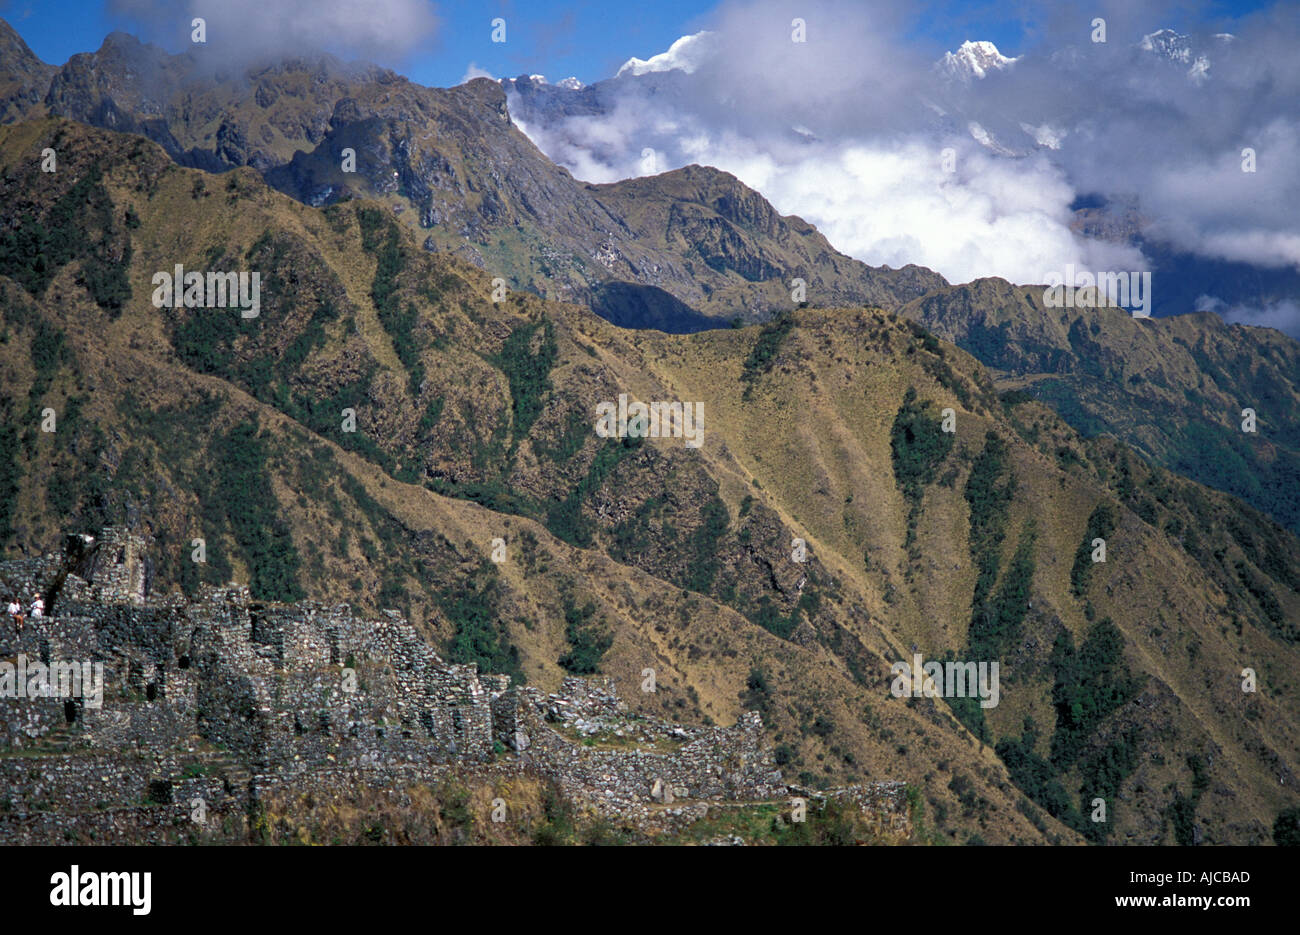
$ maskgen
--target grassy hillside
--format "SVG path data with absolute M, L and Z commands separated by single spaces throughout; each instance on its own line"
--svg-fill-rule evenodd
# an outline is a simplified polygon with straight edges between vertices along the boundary
M 1111 434 L 1137 449 L 1144 457 L 1185 476 L 1237 496 L 1295 532 L 1300 532 L 1300 344 L 1276 330 L 1225 324 L 1217 314 L 1199 313 L 1156 319 L 1135 319 L 1121 309 L 1048 309 L 1042 302 L 1043 287 L 1017 287 L 996 278 L 945 288 L 910 304 L 901 312 L 968 351 L 993 370 L 999 389 L 1017 391 L 1048 404 L 1085 435 Z M 1257 432 L 1242 432 L 1243 409 L 1256 412 Z
M 385 205 L 358 201 L 316 210 L 269 190 L 251 169 L 215 177 L 179 167 L 146 140 L 50 119 L 0 128 L 0 227 L 16 238 L 66 237 L 45 259 L 11 248 L 0 271 L 0 385 L 4 386 L 0 524 L 6 556 L 51 548 L 60 532 L 126 521 L 157 539 L 156 589 L 242 579 L 265 599 L 311 598 L 403 610 L 447 656 L 551 688 L 568 672 L 610 674 L 635 709 L 688 721 L 728 723 L 744 709 L 760 709 L 786 776 L 812 785 L 892 777 L 910 782 L 923 841 L 1144 843 L 1266 841 L 1276 813 L 1293 804 L 1300 743 L 1296 690 L 1300 555 L 1295 537 L 1235 500 L 1150 466 L 1113 439 L 1085 440 L 1040 403 L 1004 401 L 979 363 L 907 321 L 876 309 L 806 309 L 759 327 L 681 336 L 620 330 L 584 309 L 514 292 L 493 304 L 491 277 L 457 259 L 423 250 Z M 913 654 L 1000 662 L 1000 705 L 892 696 L 890 665 Z M 262 315 L 243 320 L 234 309 L 154 309 L 150 277 L 181 262 L 191 270 L 260 270 Z M 704 446 L 693 450 L 677 439 L 600 439 L 592 429 L 596 404 L 619 397 L 703 402 Z M 1079 562 L 1080 549 L 1099 533 L 1108 541 L 1106 563 Z M 52 144 L 61 170 L 42 175 L 37 154 Z M 1087 821 L 1095 797 L 1109 802 L 1105 824 Z M 1260 690 L 1243 694 L 1240 671 L 1254 668 Z M 65 211 L 87 220 L 75 236 L 58 220 Z M 207 563 L 190 561 L 194 537 L 206 539 Z M 640 692 L 646 668 L 655 670 L 657 692 Z M 45 408 L 57 414 L 55 432 L 40 431 Z M 505 561 L 493 562 L 494 539 L 505 540 Z

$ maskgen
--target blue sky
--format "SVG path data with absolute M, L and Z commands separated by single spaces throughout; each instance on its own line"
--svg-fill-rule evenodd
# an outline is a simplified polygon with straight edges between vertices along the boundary
M 500 77 L 540 72 L 555 80 L 574 74 L 587 83 L 609 76 L 630 56 L 646 57 L 664 50 L 681 35 L 701 29 L 706 15 L 717 4 L 698 0 L 655 0 L 649 3 L 613 3 L 591 0 L 568 2 L 506 2 L 444 2 L 432 4 L 439 21 L 437 36 L 429 48 L 419 50 L 405 60 L 381 62 L 424 84 L 442 86 L 458 83 L 470 61 Z M 138 19 L 114 14 L 104 0 L 5 0 L 0 3 L 0 15 L 10 22 L 34 51 L 45 61 L 61 65 L 73 54 L 98 49 L 105 35 L 117 28 L 144 36 L 148 30 Z M 507 43 L 490 42 L 491 20 L 499 16 L 507 20 Z M 179 52 L 179 44 L 153 36 L 157 43 Z
M 543 72 L 552 82 L 572 74 L 587 83 L 609 76 L 630 56 L 648 57 L 666 49 L 677 38 L 705 27 L 718 3 L 701 0 L 646 0 L 612 3 L 607 0 L 508 0 L 481 2 L 441 2 L 432 4 L 440 23 L 435 40 L 404 58 L 380 61 L 423 84 L 441 86 L 458 83 L 471 62 L 499 77 Z M 104 0 L 0 0 L 0 11 L 44 61 L 61 65 L 73 54 L 98 49 L 105 34 L 119 28 L 153 40 L 177 52 L 185 35 L 175 27 L 163 34 L 158 25 L 115 11 L 145 4 L 122 0 L 115 5 Z M 935 53 L 958 46 L 964 39 L 989 39 L 1012 56 L 1034 43 L 1042 27 L 1028 11 L 1042 7 L 1008 0 L 929 1 L 911 4 L 914 27 L 903 39 L 930 47 Z M 1203 23 L 1230 30 L 1232 17 L 1268 5 L 1260 0 L 1232 0 L 1228 2 L 1160 3 L 1159 24 L 1188 31 Z M 507 43 L 490 42 L 491 20 L 499 15 L 507 20 Z M 181 22 L 188 4 L 174 3 Z M 798 15 L 801 4 L 791 3 L 792 16 Z

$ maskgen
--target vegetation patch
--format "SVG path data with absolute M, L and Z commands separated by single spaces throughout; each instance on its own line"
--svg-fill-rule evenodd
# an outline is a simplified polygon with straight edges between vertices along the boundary
M 304 593 L 297 578 L 300 561 L 289 528 L 282 518 L 282 511 L 270 487 L 270 477 L 266 467 L 267 453 L 266 439 L 258 434 L 256 424 L 246 422 L 236 426 L 227 434 L 213 439 L 210 451 L 213 461 L 218 467 L 215 493 L 229 520 L 236 543 L 249 570 L 251 594 L 258 599 L 291 602 L 303 599 Z
M 586 475 L 566 496 L 564 500 L 552 507 L 547 513 L 545 524 L 550 532 L 569 544 L 584 548 L 590 548 L 594 542 L 594 523 L 582 514 L 582 505 L 589 495 L 598 490 L 623 457 L 643 444 L 644 439 L 629 436 L 623 439 L 609 439 L 598 448 Z
M 81 283 L 100 307 L 115 317 L 132 295 L 126 272 L 130 265 L 131 245 L 129 238 L 122 236 L 122 245 L 115 251 L 114 240 L 117 232 L 112 201 L 102 183 L 102 169 L 95 165 L 53 204 L 42 220 L 31 211 L 23 215 L 15 226 L 0 233 L 0 275 L 12 278 L 34 296 L 40 297 L 59 270 L 74 260 L 82 260 Z
M 509 382 L 512 399 L 513 426 L 512 433 L 512 450 L 529 432 L 533 424 L 541 413 L 545 397 L 551 387 L 549 375 L 559 353 L 551 320 L 547 319 L 539 324 L 523 324 L 512 331 L 493 361 L 505 374 Z M 540 327 L 542 336 L 536 351 L 532 350 L 535 335 Z
M 910 548 L 915 539 L 915 532 L 924 488 L 933 482 L 939 467 L 948 456 L 953 446 L 953 433 L 943 432 L 941 420 L 932 413 L 932 403 L 918 403 L 915 388 L 909 387 L 891 428 L 891 454 L 896 481 L 909 504 L 908 528 L 906 546 Z
M 1132 675 L 1123 659 L 1121 634 L 1108 618 L 1094 623 L 1077 652 L 1068 630 L 1062 630 L 1053 647 L 1050 663 L 1055 675 L 1052 697 L 1057 719 L 1050 745 L 1050 756 L 1045 758 L 1036 752 L 1038 733 L 1031 718 L 1026 718 L 1022 737 L 1001 740 L 995 748 L 1017 786 L 1047 812 L 1097 844 L 1109 837 L 1121 783 L 1137 768 L 1141 747 L 1141 733 L 1135 725 L 1115 734 L 1106 743 L 1097 744 L 1093 739 L 1108 718 L 1142 691 L 1143 680 Z M 1078 808 L 1072 801 L 1064 782 L 1066 773 L 1078 766 Z M 1090 821 L 1094 801 L 1099 798 L 1105 801 L 1106 821 Z
M 793 312 L 785 311 L 762 327 L 753 348 L 743 364 L 741 379 L 745 386 L 743 397 L 746 400 L 750 399 L 753 385 L 760 376 L 769 371 L 782 343 L 795 325 Z
M 19 437 L 13 418 L 13 401 L 3 396 L 0 400 L 0 547 L 5 546 L 14 533 L 13 518 L 23 474 L 23 470 L 19 455 Z
M 516 685 L 526 681 L 519 663 L 519 650 L 511 641 L 497 610 L 500 588 L 495 566 L 483 560 L 477 574 L 466 578 L 461 585 L 440 591 L 437 600 L 443 612 L 454 627 L 454 633 L 447 648 L 447 658 L 454 663 L 479 665 L 480 671 L 509 674 Z
M 1021 641 L 1023 620 L 1027 614 L 1031 588 L 1035 567 L 1033 548 L 1035 537 L 1032 527 L 1026 527 L 1012 561 L 992 600 L 974 605 L 968 638 L 970 658 L 990 660 L 1004 658 L 1015 650 Z
M 971 555 L 977 570 L 977 578 L 973 600 L 974 607 L 982 605 L 991 591 L 1000 567 L 1000 548 L 1005 535 L 1008 508 L 1015 491 L 1014 475 L 1002 481 L 1009 465 L 1006 444 L 996 434 L 988 432 L 985 447 L 973 463 L 964 493 L 970 509 L 969 540 Z
M 1090 515 L 1083 540 L 1076 552 L 1071 572 L 1071 587 L 1075 597 L 1082 597 L 1086 591 L 1094 564 L 1092 560 L 1093 542 L 1096 538 L 1107 539 L 1115 529 L 1116 517 L 1114 509 L 1109 503 L 1103 502 L 1096 507 Z
M 1209 778 L 1203 759 L 1198 755 L 1194 754 L 1187 757 L 1187 764 L 1193 775 L 1191 793 L 1185 796 L 1181 790 L 1175 790 L 1173 799 L 1164 811 L 1164 817 L 1172 827 L 1176 842 L 1180 846 L 1192 846 L 1196 844 L 1195 823 L 1196 812 L 1203 794 L 1209 787 Z
M 601 659 L 612 643 L 612 636 L 590 622 L 596 611 L 595 603 L 589 601 L 581 607 L 577 607 L 571 596 L 566 594 L 563 599 L 566 638 L 570 645 L 570 651 L 559 659 L 560 666 L 574 675 L 586 675 L 598 672 Z

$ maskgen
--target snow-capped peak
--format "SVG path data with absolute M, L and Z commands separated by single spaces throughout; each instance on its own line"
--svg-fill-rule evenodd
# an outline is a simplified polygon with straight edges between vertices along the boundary
M 648 61 L 633 56 L 625 62 L 616 73 L 616 78 L 625 74 L 634 75 L 679 70 L 688 74 L 693 73 L 700 64 L 708 50 L 713 33 L 707 30 L 681 37 L 671 44 L 668 50 L 653 56 Z
M 556 86 L 568 90 L 579 90 L 585 86 L 580 80 L 572 76 L 563 79 L 558 82 Z
M 1139 45 L 1143 51 L 1150 52 L 1175 63 L 1188 66 L 1187 75 L 1193 83 L 1200 84 L 1208 79 L 1211 62 L 1205 55 L 1195 54 L 1191 37 L 1166 28 L 1144 36 Z M 1228 34 L 1217 34 L 1214 38 L 1220 42 L 1230 42 L 1235 38 Z
M 950 76 L 958 78 L 963 81 L 968 81 L 972 78 L 983 79 L 991 71 L 998 71 L 1009 67 L 1019 60 L 1019 57 L 1012 58 L 1002 55 L 994 43 L 987 41 L 968 41 L 962 43 L 956 52 L 947 52 L 937 64 L 938 68 Z
M 1156 53 L 1172 60 L 1184 63 L 1191 63 L 1191 47 L 1189 37 L 1170 29 L 1164 28 L 1143 37 L 1139 45 L 1142 50 Z

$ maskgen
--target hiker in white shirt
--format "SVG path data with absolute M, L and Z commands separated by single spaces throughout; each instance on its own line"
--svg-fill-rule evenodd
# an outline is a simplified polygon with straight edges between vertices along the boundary
M 34 619 L 43 617 L 44 613 L 44 601 L 38 595 L 31 605 L 31 617 Z
M 8 606 L 8 611 L 13 621 L 16 633 L 21 633 L 23 628 L 24 618 L 21 605 L 15 596 Z

